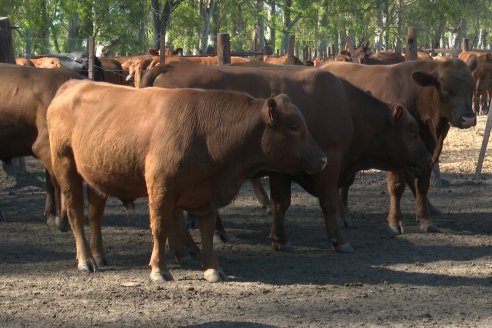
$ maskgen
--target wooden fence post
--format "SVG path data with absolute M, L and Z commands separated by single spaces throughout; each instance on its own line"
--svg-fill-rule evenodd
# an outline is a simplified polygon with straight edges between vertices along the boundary
M 88 55 L 89 59 L 88 64 L 88 78 L 92 80 L 94 80 L 94 74 L 95 54 L 95 49 L 94 36 L 89 36 L 88 39 Z
M 489 109 L 487 115 L 487 119 L 481 147 L 477 164 L 474 177 L 475 180 L 480 180 L 482 168 L 485 157 L 486 152 L 492 126 L 492 113 L 491 115 L 492 101 L 489 105 Z
M 13 42 L 12 38 L 10 22 L 8 17 L 0 17 L 0 62 L 6 63 L 15 64 L 15 57 L 13 47 Z M 8 164 L 3 165 L 4 170 L 10 175 L 14 175 L 19 172 L 27 172 L 25 161 L 23 157 L 18 157 L 20 158 L 15 158 Z
M 218 33 L 217 36 L 217 48 L 218 64 L 221 65 L 230 64 L 231 62 L 230 45 L 230 39 L 229 34 L 222 33 Z
M 411 26 L 412 27 L 408 27 L 407 38 L 407 42 L 405 50 L 405 60 L 408 61 L 416 60 L 417 58 L 417 37 L 416 28 Z

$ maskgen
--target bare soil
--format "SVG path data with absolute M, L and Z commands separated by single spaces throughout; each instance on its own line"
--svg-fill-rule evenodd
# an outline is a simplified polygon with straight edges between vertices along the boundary
M 31 158 L 29 173 L 15 178 L 0 176 L 0 209 L 6 217 L 0 219 L 0 327 L 237 327 L 257 328 L 276 327 L 492 327 L 492 156 L 487 155 L 481 180 L 474 182 L 473 177 L 486 119 L 481 116 L 477 127 L 467 130 L 452 129 L 446 142 L 441 162 L 442 176 L 450 182 L 450 186 L 431 190 L 430 199 L 444 213 L 434 219 L 444 232 L 437 234 L 419 234 L 416 229 L 413 196 L 408 191 L 403 200 L 406 234 L 390 238 L 385 227 L 388 201 L 384 173 L 373 171 L 362 172 L 351 190 L 351 210 L 355 216 L 356 227 L 345 231 L 357 252 L 353 254 L 338 254 L 328 245 L 321 212 L 315 198 L 294 185 L 292 205 L 288 213 L 287 228 L 296 253 L 281 253 L 272 251 L 268 237 L 270 218 L 258 205 L 248 185 L 244 186 L 236 200 L 221 211 L 230 239 L 228 243 L 215 245 L 227 278 L 225 283 L 212 284 L 205 282 L 198 261 L 181 266 L 175 263 L 170 253 L 168 259 L 175 281 L 159 284 L 150 282 L 148 264 L 151 246 L 146 199 L 138 200 L 134 212 L 126 213 L 118 200 L 111 200 L 107 207 L 103 233 L 111 265 L 94 274 L 79 273 L 76 268 L 73 234 L 50 230 L 42 217 L 44 198 L 43 174 L 38 162 Z

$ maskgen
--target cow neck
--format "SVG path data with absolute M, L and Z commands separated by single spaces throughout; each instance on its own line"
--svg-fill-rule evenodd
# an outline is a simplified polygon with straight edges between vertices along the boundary
M 201 113 L 202 117 L 199 120 L 202 132 L 205 137 L 208 150 L 213 161 L 218 164 L 219 168 L 237 176 L 249 175 L 262 168 L 264 157 L 261 152 L 261 139 L 265 124 L 262 116 L 261 109 L 264 104 L 263 100 L 254 99 L 249 96 L 238 93 L 233 93 L 217 92 L 219 95 L 215 97 L 211 97 L 207 100 L 208 106 L 204 106 L 205 110 Z M 217 118 L 212 121 L 210 117 Z M 234 166 L 229 164 L 234 162 Z M 237 160 L 241 157 L 241 161 Z
M 347 95 L 352 115 L 352 119 L 354 126 L 354 133 L 349 158 L 345 166 L 345 171 L 344 175 L 351 174 L 363 169 L 376 168 L 382 167 L 385 160 L 385 154 L 384 147 L 387 132 L 390 124 L 392 124 L 392 115 L 389 106 L 385 103 L 373 97 L 348 83 L 346 87 Z

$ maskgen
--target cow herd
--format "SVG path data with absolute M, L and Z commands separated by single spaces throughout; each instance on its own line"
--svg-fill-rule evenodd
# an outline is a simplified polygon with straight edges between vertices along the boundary
M 386 65 L 367 65 L 332 61 L 312 67 L 281 65 L 238 59 L 229 65 L 217 66 L 214 59 L 201 60 L 181 59 L 158 65 L 154 56 L 128 59 L 127 68 L 133 67 L 137 88 L 114 84 L 124 84 L 126 80 L 103 70 L 100 79 L 109 82 L 94 82 L 66 67 L 60 58 L 31 60 L 32 65 L 19 58 L 18 65 L 0 64 L 0 94 L 0 160 L 7 162 L 15 157 L 33 155 L 42 161 L 46 169 L 47 192 L 45 214 L 49 224 L 55 223 L 60 230 L 66 230 L 67 217 L 75 238 L 79 271 L 92 272 L 107 264 L 101 232 L 101 223 L 107 196 L 119 198 L 126 207 L 139 197 L 148 197 L 153 248 L 150 263 L 152 281 L 173 280 L 165 261 L 166 242 L 178 259 L 197 255 L 200 250 L 185 226 L 183 209 L 197 220 L 201 238 L 201 260 L 206 281 L 217 282 L 226 278 L 213 251 L 214 230 L 223 226 L 217 211 L 233 199 L 244 180 L 269 176 L 272 217 L 270 237 L 274 250 L 293 250 L 285 229 L 285 216 L 291 201 L 291 182 L 295 181 L 318 199 L 323 213 L 328 241 L 340 253 L 354 252 L 343 231 L 343 225 L 350 225 L 350 216 L 347 210 L 349 189 L 358 171 L 366 169 L 386 170 L 390 203 L 387 217 L 389 230 L 396 235 L 405 232 L 399 202 L 407 184 L 416 197 L 416 217 L 421 232 L 439 232 L 431 217 L 433 207 L 427 198 L 432 168 L 439 158 L 449 127 L 468 128 L 476 124 L 476 116 L 472 109 L 472 99 L 489 91 L 477 91 L 480 79 L 490 57 L 473 54 L 466 59 L 422 60 Z M 87 184 L 90 243 L 86 238 L 83 226 L 84 217 L 83 182 Z M 99 64 L 119 70 L 126 65 L 122 60 L 101 58 Z

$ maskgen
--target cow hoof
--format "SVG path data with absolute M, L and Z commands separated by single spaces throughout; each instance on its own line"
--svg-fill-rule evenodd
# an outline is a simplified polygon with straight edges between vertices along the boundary
M 214 233 L 214 235 L 213 239 L 214 243 L 225 243 L 229 241 L 229 239 L 225 233 L 221 234 L 222 233 Z
M 69 227 L 66 217 L 65 219 L 63 219 L 58 216 L 56 216 L 54 220 L 55 222 L 55 224 L 59 231 L 63 232 L 67 232 Z
M 279 251 L 288 253 L 292 253 L 295 252 L 295 248 L 290 241 L 284 244 L 282 244 L 278 242 L 273 241 L 272 243 L 272 247 L 275 251 Z
M 104 257 L 106 256 L 99 255 L 95 255 L 94 258 L 95 261 L 98 267 L 108 266 L 109 264 L 108 260 Z
M 210 269 L 209 269 L 204 272 L 204 278 L 209 282 L 214 283 L 224 281 L 226 277 L 222 270 Z
M 392 237 L 393 236 L 404 234 L 404 228 L 402 223 L 400 222 L 396 225 L 388 225 L 388 231 Z
M 83 261 L 79 261 L 78 266 L 78 270 L 84 272 L 89 272 L 87 273 L 93 272 L 97 272 L 98 270 L 97 264 L 96 263 L 94 259 L 88 259 L 90 260 Z
M 433 233 L 440 233 L 441 231 L 436 225 L 432 224 L 429 224 L 425 225 L 421 225 L 420 230 L 422 231 L 420 232 Z
M 349 243 L 344 243 L 346 244 L 338 245 L 334 245 L 335 248 L 337 252 L 342 253 L 353 253 L 355 252 L 353 248 Z
M 174 279 L 171 274 L 167 271 L 162 272 L 158 271 L 159 272 L 151 272 L 150 277 L 151 281 L 156 282 L 173 281 Z

